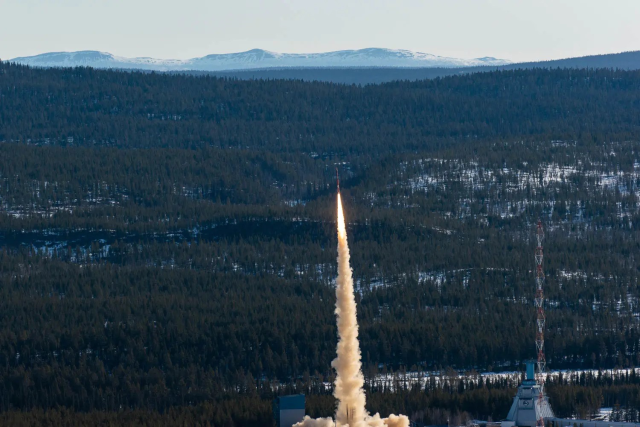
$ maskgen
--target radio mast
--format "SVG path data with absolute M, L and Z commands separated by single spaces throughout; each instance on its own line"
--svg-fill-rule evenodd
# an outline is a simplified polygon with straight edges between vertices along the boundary
M 544 377 L 543 375 L 546 370 L 546 361 L 544 349 L 544 334 L 545 324 L 544 301 L 544 291 L 543 287 L 545 279 L 543 268 L 543 250 L 542 241 L 544 237 L 544 233 L 541 221 L 539 220 L 537 226 L 537 246 L 535 251 L 536 271 L 535 280 L 536 284 L 535 305 L 537 313 L 536 330 L 537 366 L 536 378 L 539 388 L 538 405 L 542 404 L 544 397 L 543 387 L 544 383 Z M 540 410 L 536 425 L 538 427 L 544 427 L 544 419 Z

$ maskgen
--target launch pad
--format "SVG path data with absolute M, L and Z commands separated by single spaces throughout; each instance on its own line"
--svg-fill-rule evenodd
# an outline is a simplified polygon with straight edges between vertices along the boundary
M 519 387 L 510 410 L 505 421 L 502 422 L 502 427 L 512 427 L 516 426 L 523 427 L 534 427 L 541 418 L 545 420 L 554 418 L 554 414 L 541 384 L 538 384 L 535 378 L 535 361 L 526 361 L 526 378 Z
M 640 424 L 625 422 L 615 422 L 595 420 L 589 420 L 562 418 L 555 417 L 550 403 L 544 391 L 544 387 L 535 380 L 535 361 L 528 361 L 526 364 L 527 370 L 525 379 L 519 387 L 510 410 L 506 419 L 500 423 L 501 427 L 535 427 L 541 418 L 544 422 L 545 427 L 640 427 Z

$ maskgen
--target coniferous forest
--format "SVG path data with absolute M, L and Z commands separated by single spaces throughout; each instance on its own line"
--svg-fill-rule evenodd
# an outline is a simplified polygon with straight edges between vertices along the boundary
M 333 409 L 331 360 L 335 357 L 334 281 L 336 276 L 335 167 L 339 168 L 357 294 L 361 350 L 370 411 L 404 413 L 424 423 L 505 418 L 518 382 L 480 377 L 476 373 L 521 370 L 523 361 L 535 356 L 534 268 L 535 226 L 540 219 L 545 229 L 546 352 L 549 369 L 592 370 L 572 377 L 548 379 L 548 390 L 556 415 L 589 417 L 601 406 L 614 407 L 616 418 L 638 421 L 640 379 L 634 370 L 608 376 L 604 370 L 631 368 L 640 365 L 640 72 L 607 70 L 511 70 L 362 86 L 288 80 L 238 80 L 214 77 L 74 69 L 36 69 L 0 62 L 0 425 L 150 425 L 271 426 L 271 401 L 276 394 L 306 393 L 308 414 L 327 416 Z M 407 381 L 408 374 L 426 375 L 425 383 Z

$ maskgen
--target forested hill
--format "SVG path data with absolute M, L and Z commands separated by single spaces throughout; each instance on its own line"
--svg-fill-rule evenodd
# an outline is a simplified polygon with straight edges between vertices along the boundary
M 640 131 L 640 71 L 582 70 L 529 70 L 492 72 L 415 82 L 401 82 L 363 87 L 293 81 L 243 81 L 206 77 L 104 71 L 85 68 L 65 69 L 35 69 L 4 63 L 0 67 L 0 113 L 3 122 L 0 131 L 0 140 L 41 144 L 106 145 L 122 147 L 231 147 L 269 150 L 276 152 L 306 152 L 372 155 L 420 149 L 478 139 L 543 138 L 592 140 L 628 139 Z
M 358 304 L 359 334 L 370 411 L 405 413 L 430 424 L 441 424 L 465 411 L 477 419 L 504 418 L 514 394 L 508 383 L 454 382 L 445 387 L 435 373 L 422 386 L 408 390 L 398 373 L 406 371 L 451 372 L 455 370 L 514 370 L 534 354 L 534 225 L 541 219 L 545 228 L 546 354 L 550 369 L 629 367 L 640 365 L 640 267 L 640 72 L 555 70 L 506 71 L 364 87 L 294 81 L 245 81 L 216 78 L 77 69 L 38 69 L 0 64 L 0 424 L 93 425 L 97 419 L 119 424 L 244 426 L 271 426 L 270 402 L 275 393 L 305 392 L 310 415 L 326 416 L 334 411 L 330 385 L 336 345 L 334 280 L 336 276 L 335 167 L 339 168 Z M 582 414 L 600 404 L 640 406 L 640 380 L 635 375 L 613 383 L 598 376 L 548 385 L 558 415 Z
M 628 70 L 636 70 L 640 69 L 640 51 L 629 51 L 619 53 L 609 54 L 593 55 L 544 61 L 530 62 L 505 65 L 501 69 L 536 68 L 570 68 L 577 69 L 584 68 L 595 69 L 602 68 Z

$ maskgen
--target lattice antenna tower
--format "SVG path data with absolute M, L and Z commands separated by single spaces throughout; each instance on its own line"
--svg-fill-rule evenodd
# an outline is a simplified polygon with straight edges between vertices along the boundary
M 535 278 L 536 284 L 535 305 L 537 314 L 536 344 L 537 354 L 537 369 L 536 378 L 539 388 L 538 404 L 542 405 L 544 397 L 543 387 L 544 381 L 543 375 L 546 370 L 546 361 L 544 349 L 544 336 L 545 324 L 544 301 L 544 284 L 545 278 L 543 268 L 543 249 L 542 242 L 544 238 L 544 231 L 540 219 L 537 225 L 537 246 L 535 252 L 536 270 L 536 274 Z M 544 419 L 542 416 L 542 411 L 539 411 L 539 415 L 537 421 L 537 427 L 544 427 Z

